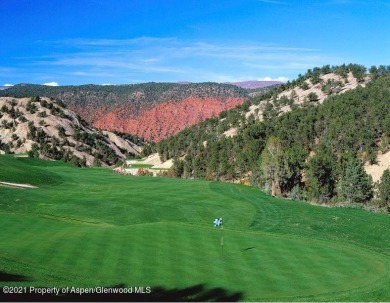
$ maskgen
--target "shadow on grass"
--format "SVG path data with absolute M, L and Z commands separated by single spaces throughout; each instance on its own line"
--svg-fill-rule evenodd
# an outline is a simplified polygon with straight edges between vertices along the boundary
M 111 293 L 97 293 L 79 294 L 71 293 L 56 295 L 50 294 L 46 295 L 32 294 L 28 291 L 29 287 L 27 287 L 27 293 L 21 294 L 6 294 L 0 289 L 0 297 L 5 301 L 32 301 L 69 302 L 73 301 L 84 302 L 200 302 L 204 301 L 215 302 L 235 302 L 243 299 L 244 295 L 242 292 L 231 292 L 222 288 L 207 288 L 204 284 L 200 284 L 185 288 L 177 288 L 169 289 L 159 286 L 148 288 L 135 288 L 128 287 L 123 284 L 107 287 L 103 289 L 121 291 L 126 293 L 115 294 Z
M 0 271 L 0 282 L 23 282 L 28 281 L 30 280 L 26 277 L 21 275 L 12 274 Z
M 249 247 L 244 249 L 243 248 L 242 252 L 254 249 L 256 247 Z
M 226 254 L 222 257 L 225 259 L 228 259 L 230 257 L 242 254 L 248 251 L 257 248 L 255 247 L 250 247 L 246 248 L 234 253 Z

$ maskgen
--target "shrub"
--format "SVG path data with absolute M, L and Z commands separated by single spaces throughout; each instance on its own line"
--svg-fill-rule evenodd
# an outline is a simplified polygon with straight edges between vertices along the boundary
M 300 88 L 304 90 L 310 89 L 309 88 L 309 86 L 307 82 L 301 82 L 303 83 L 299 85 Z
M 319 99 L 318 95 L 314 92 L 310 92 L 307 96 L 309 101 L 312 102 L 314 102 L 318 100 Z
M 46 111 L 42 111 L 38 113 L 38 117 L 42 117 L 41 118 L 47 117 L 47 115 Z
M 32 114 L 36 113 L 37 109 L 36 105 L 34 104 L 32 100 L 28 101 L 26 108 L 26 110 Z
M 141 168 L 140 167 L 137 171 L 137 175 L 140 176 L 153 176 L 153 173 L 151 171 Z
M 19 120 L 22 124 L 23 123 L 27 122 L 27 119 L 23 116 L 19 116 Z

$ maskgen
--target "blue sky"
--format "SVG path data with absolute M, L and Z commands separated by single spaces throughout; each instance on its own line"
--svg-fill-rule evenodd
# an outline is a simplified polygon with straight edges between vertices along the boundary
M 87 84 L 122 84 L 148 82 L 205 81 L 226 82 L 258 79 L 294 79 L 311 68 L 328 64 L 356 63 L 366 65 L 390 65 L 390 1 L 337 0 L 307 1 L 267 0 L 126 0 L 106 1 L 102 0 L 0 0 L 0 85 L 23 83 L 72 85 Z

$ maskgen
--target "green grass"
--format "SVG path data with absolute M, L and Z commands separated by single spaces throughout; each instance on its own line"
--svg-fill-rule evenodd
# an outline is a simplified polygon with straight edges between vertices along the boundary
M 51 161 L 42 161 L 37 159 L 25 158 L 19 158 L 8 155 L 0 156 L 0 181 L 4 181 L 20 183 L 30 183 L 34 185 L 51 185 L 58 184 L 62 182 L 61 176 L 50 171 L 44 168 L 57 166 L 66 167 L 67 165 L 63 163 Z
M 242 300 L 297 301 L 390 301 L 390 225 L 388 216 L 354 209 L 334 209 L 318 207 L 303 203 L 273 198 L 254 188 L 216 182 L 116 175 L 106 169 L 78 169 L 59 162 L 49 162 L 32 159 L 0 156 L 0 181 L 32 183 L 39 189 L 21 189 L 0 187 L 0 272 L 28 277 L 28 281 L 11 283 L 15 285 L 73 286 L 84 287 L 118 285 L 139 285 L 177 289 L 203 284 L 210 288 L 222 288 L 231 292 L 243 292 Z M 214 217 L 224 217 L 224 231 L 211 227 Z M 224 238 L 223 256 L 220 243 L 222 231 Z M 11 285 L 9 281 L 0 281 L 0 285 Z

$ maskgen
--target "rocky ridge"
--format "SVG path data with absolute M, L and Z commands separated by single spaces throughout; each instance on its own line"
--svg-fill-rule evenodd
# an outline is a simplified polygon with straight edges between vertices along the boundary
M 64 108 L 62 102 L 46 98 L 22 98 L 0 97 L 0 150 L 9 153 L 27 153 L 31 156 L 50 159 L 61 159 L 82 166 L 100 165 L 107 166 L 113 165 L 120 159 L 124 159 L 131 155 L 138 155 L 142 148 L 124 136 L 106 131 L 100 131 L 90 126 L 71 110 Z

